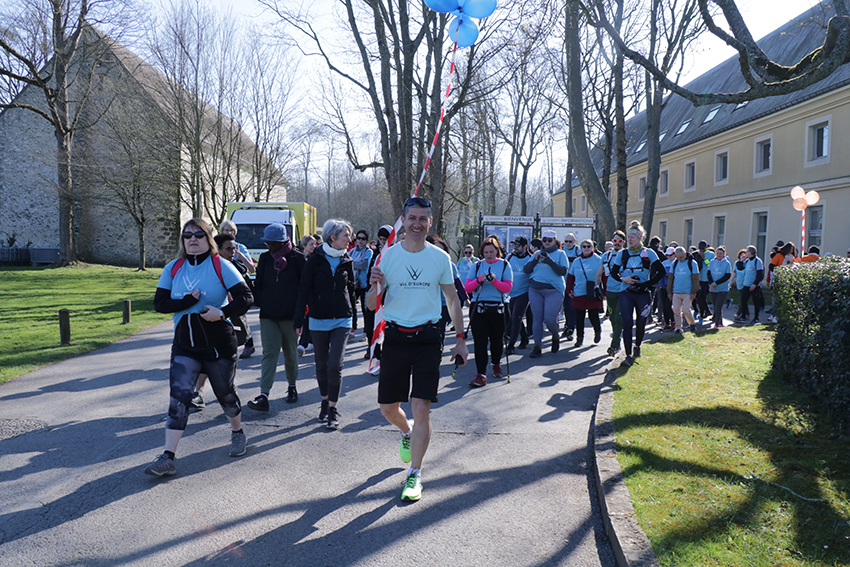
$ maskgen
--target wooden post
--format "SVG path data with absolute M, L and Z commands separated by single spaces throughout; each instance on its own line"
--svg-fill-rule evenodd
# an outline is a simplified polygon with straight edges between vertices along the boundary
M 62 345 L 66 345 L 70 344 L 70 320 L 69 313 L 68 309 L 60 309 L 59 312 L 60 338 L 60 342 Z
M 131 300 L 125 299 L 123 302 L 123 324 L 129 324 L 131 320 Z

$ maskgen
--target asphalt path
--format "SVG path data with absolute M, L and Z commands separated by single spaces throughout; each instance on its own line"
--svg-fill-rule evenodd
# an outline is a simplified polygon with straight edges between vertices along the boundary
M 398 457 L 399 433 L 382 418 L 377 403 L 377 378 L 367 373 L 361 331 L 347 347 L 340 409 L 342 430 L 330 431 L 317 421 L 319 399 L 312 354 L 300 358 L 298 403 L 287 404 L 282 357 L 269 413 L 242 412 L 249 452 L 241 458 L 229 458 L 229 426 L 208 385 L 206 410 L 192 415 L 177 454 L 178 476 L 157 480 L 141 471 L 162 449 L 168 397 L 168 367 L 172 328 L 166 322 L 100 350 L 32 372 L 0 386 L 0 566 L 230 565 L 245 566 L 615 566 L 614 556 L 603 528 L 592 471 L 593 454 L 588 431 L 606 368 L 607 322 L 601 344 L 593 346 L 591 329 L 581 350 L 564 343 L 560 353 L 550 354 L 546 340 L 543 358 L 529 359 L 530 347 L 510 358 L 511 381 L 491 379 L 485 388 L 470 389 L 467 384 L 475 375 L 473 360 L 453 377 L 446 347 L 438 403 L 432 407 L 433 436 L 423 467 L 423 499 L 415 504 L 399 500 L 406 467 Z M 244 404 L 258 393 L 261 356 L 257 310 L 248 315 L 259 348 L 253 358 L 238 361 L 237 391 Z

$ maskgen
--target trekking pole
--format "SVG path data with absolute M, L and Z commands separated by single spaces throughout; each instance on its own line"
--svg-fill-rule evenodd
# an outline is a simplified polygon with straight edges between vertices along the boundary
M 509 355 L 507 349 L 508 341 L 509 343 L 508 337 L 503 335 L 503 341 L 505 345 L 505 353 L 507 373 L 506 378 L 507 376 L 507 383 L 511 383 L 510 363 L 509 359 Z

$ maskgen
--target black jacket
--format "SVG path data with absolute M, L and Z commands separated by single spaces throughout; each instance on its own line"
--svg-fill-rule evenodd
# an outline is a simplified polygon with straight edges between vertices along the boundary
M 343 255 L 335 273 L 331 273 L 330 265 L 322 248 L 317 246 L 313 253 L 307 261 L 300 285 L 296 310 L 297 314 L 294 323 L 296 328 L 303 326 L 306 307 L 309 306 L 309 315 L 311 319 L 332 319 L 352 317 L 354 312 L 352 307 L 355 303 L 355 279 L 353 269 L 353 262 L 347 253 Z
M 278 321 L 295 319 L 296 307 L 298 291 L 306 261 L 303 254 L 294 249 L 286 256 L 287 266 L 280 274 L 274 268 L 274 260 L 269 251 L 260 255 L 256 271 L 254 283 L 254 304 L 260 307 L 260 318 Z

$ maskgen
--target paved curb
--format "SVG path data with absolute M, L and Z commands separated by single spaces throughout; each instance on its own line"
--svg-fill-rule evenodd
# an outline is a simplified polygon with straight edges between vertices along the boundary
M 625 484 L 623 474 L 616 457 L 615 438 L 613 419 L 613 386 L 616 380 L 616 371 L 609 370 L 601 389 L 592 425 L 596 482 L 604 525 L 619 567 L 656 567 L 660 566 L 648 539 L 637 523 L 629 491 Z

